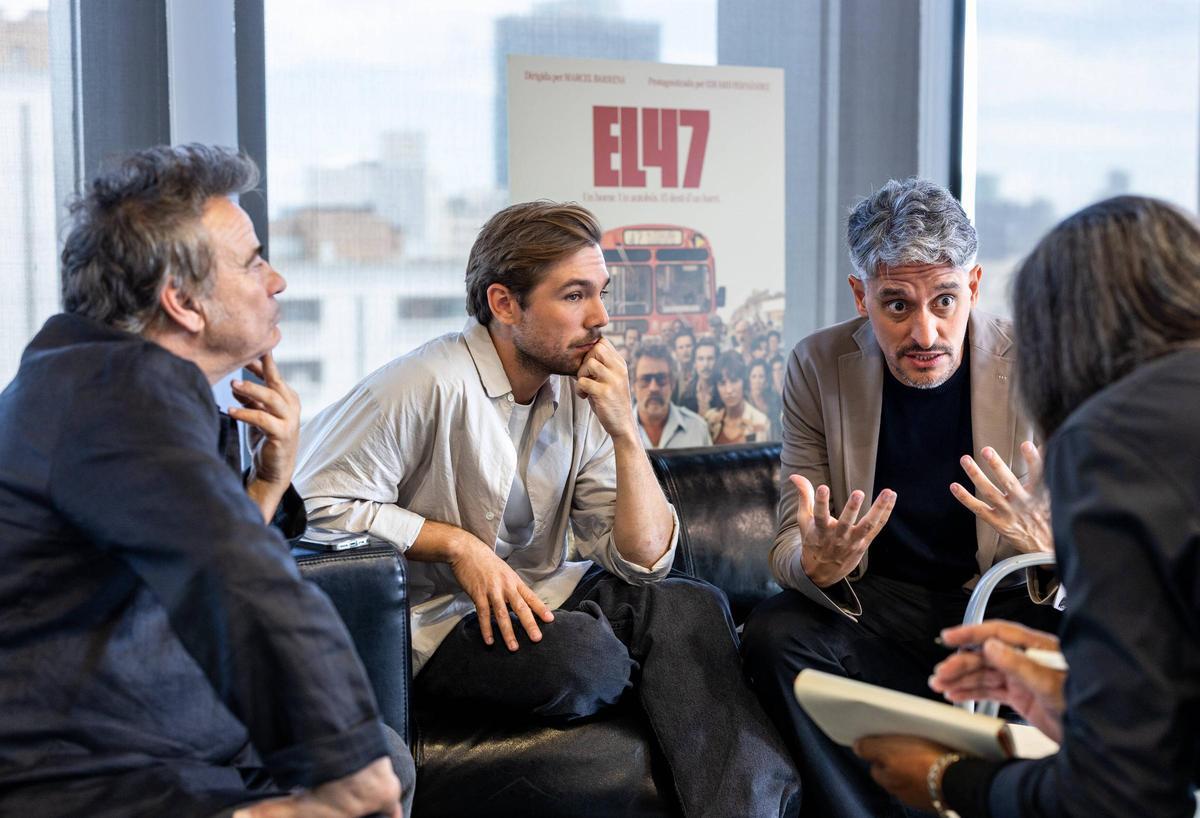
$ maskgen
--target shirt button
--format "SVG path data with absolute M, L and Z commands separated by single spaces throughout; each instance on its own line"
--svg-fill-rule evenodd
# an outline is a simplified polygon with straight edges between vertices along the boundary
M 507 399 L 510 403 L 515 401 L 514 395 L 510 393 L 510 394 L 507 395 Z
M 485 515 L 486 519 L 490 521 L 494 519 L 495 515 L 494 513 L 489 511 Z

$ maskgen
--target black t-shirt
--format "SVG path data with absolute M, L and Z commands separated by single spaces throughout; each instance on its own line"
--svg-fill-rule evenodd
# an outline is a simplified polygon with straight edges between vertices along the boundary
M 936 388 L 921 389 L 904 385 L 885 367 L 879 440 L 874 481 L 875 494 L 888 487 L 897 492 L 897 503 L 886 525 L 869 548 L 869 565 L 872 573 L 938 590 L 955 590 L 978 572 L 976 561 L 977 541 L 974 515 L 954 498 L 949 489 L 951 481 L 972 486 L 958 459 L 973 452 L 968 354 L 965 348 L 961 365 L 948 381 Z

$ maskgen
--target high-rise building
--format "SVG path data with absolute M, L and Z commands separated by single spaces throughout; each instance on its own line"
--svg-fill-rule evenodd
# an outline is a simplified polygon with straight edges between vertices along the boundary
M 661 26 L 657 23 L 620 19 L 616 0 L 552 0 L 535 5 L 532 14 L 504 16 L 496 20 L 494 53 L 496 86 L 494 120 L 496 185 L 505 190 L 508 186 L 507 59 L 509 55 L 529 55 L 652 61 L 660 60 Z
M 427 218 L 428 178 L 425 133 L 411 131 L 385 131 L 380 138 L 380 159 L 358 162 L 345 167 L 308 169 L 306 179 L 308 202 L 319 202 L 322 209 L 356 210 L 375 213 L 379 219 L 402 232 L 407 248 L 421 248 L 427 237 L 428 227 Z
M 0 179 L 4 180 L 6 195 L 0 199 L 0 245 L 5 248 L 0 260 L 0 289 L 5 295 L 0 301 L 0 386 L 7 383 L 16 371 L 22 349 L 48 315 L 57 310 L 59 284 L 56 253 L 56 223 L 51 95 L 49 32 L 46 12 L 35 9 L 19 19 L 6 19 L 0 12 Z

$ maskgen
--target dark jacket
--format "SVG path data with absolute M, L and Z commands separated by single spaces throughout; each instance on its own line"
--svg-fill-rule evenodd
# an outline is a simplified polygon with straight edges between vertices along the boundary
M 280 534 L 267 526 L 220 454 L 218 412 L 200 369 L 155 344 L 76 316 L 53 316 L 26 349 L 16 378 L 0 395 L 0 730 L 0 815 L 207 815 L 250 798 L 251 778 L 268 787 L 309 786 L 348 774 L 388 752 L 371 689 L 345 630 L 327 598 L 300 577 Z
M 997 765 L 974 761 L 951 765 L 943 781 L 948 801 L 965 818 L 1049 817 L 1053 816 L 1191 818 L 1196 808 L 1191 789 L 1200 781 L 1200 554 L 1200 424 L 1195 420 L 1200 401 L 1200 348 L 1171 354 L 1146 364 L 1087 400 L 1049 441 L 1045 477 L 1050 492 L 1057 559 L 1068 599 L 1059 637 L 1069 665 L 1062 750 L 1050 758 Z

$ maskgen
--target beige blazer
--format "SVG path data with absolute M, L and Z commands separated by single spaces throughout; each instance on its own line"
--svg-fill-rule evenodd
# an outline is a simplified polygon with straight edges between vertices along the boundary
M 880 422 L 885 361 L 868 319 L 858 318 L 816 332 L 797 344 L 790 357 L 783 396 L 783 440 L 778 532 L 771 557 L 773 575 L 781 585 L 801 591 L 826 606 L 855 617 L 862 610 L 851 584 L 869 569 L 866 554 L 848 580 L 826 589 L 817 588 L 802 571 L 800 559 L 800 533 L 795 520 L 799 494 L 788 478 L 801 473 L 815 486 L 829 485 L 833 509 L 841 509 L 855 488 L 872 498 Z M 1033 427 L 1016 408 L 1013 384 L 1014 349 L 1010 323 L 974 309 L 969 322 L 967 341 L 970 346 L 971 409 L 974 455 L 978 460 L 983 447 L 991 445 L 1020 477 L 1026 472 L 1023 457 L 1013 463 L 1021 442 L 1034 438 Z M 997 531 L 977 519 L 977 563 L 982 574 L 996 561 L 1017 553 L 1006 543 L 1002 545 Z M 946 502 L 957 502 L 947 489 Z M 978 574 L 966 587 L 974 586 Z

